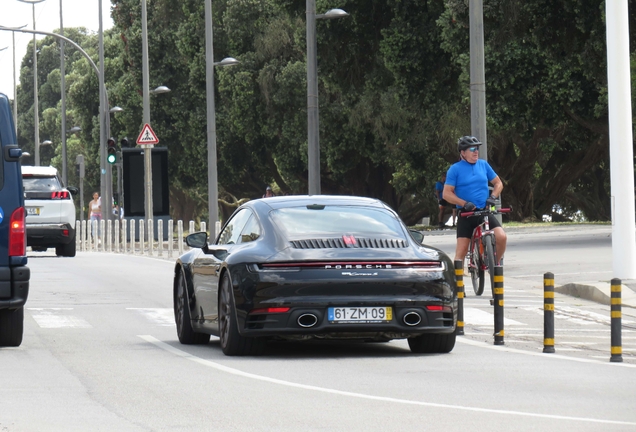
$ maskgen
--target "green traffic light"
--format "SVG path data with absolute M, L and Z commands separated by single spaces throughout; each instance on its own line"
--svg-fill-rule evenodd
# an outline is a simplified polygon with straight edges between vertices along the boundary
M 115 164 L 116 162 L 116 155 L 114 154 L 108 154 L 107 157 L 107 162 L 110 164 Z

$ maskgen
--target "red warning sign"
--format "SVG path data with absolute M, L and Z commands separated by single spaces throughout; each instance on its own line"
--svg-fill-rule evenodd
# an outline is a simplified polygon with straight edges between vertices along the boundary
M 137 145 L 151 145 L 158 144 L 159 140 L 157 136 L 149 124 L 144 124 L 144 125 L 136 141 Z

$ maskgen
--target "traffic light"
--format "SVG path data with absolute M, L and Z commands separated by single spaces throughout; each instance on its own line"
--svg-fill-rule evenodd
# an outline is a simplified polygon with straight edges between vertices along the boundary
M 117 149 L 116 144 L 113 138 L 109 138 L 107 142 L 107 162 L 110 164 L 115 164 L 117 161 Z
M 122 148 L 126 148 L 130 147 L 130 145 L 129 141 L 127 137 L 125 137 L 121 139 L 120 143 Z

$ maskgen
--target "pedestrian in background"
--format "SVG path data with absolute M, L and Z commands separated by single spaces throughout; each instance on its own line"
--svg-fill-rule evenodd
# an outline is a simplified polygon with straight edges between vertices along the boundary
M 270 186 L 267 186 L 266 188 L 265 195 L 264 193 L 263 198 L 270 197 L 274 197 L 275 195 L 272 190 Z
M 445 225 L 444 222 L 444 215 L 446 207 L 452 207 L 452 226 L 456 226 L 457 209 L 445 200 L 444 201 L 443 195 L 444 185 L 446 181 L 446 173 L 443 173 L 441 179 L 441 180 L 436 182 L 435 189 L 436 197 L 438 201 L 439 209 L 438 221 L 440 229 L 443 229 Z
M 91 227 L 91 232 L 94 239 L 95 237 L 95 229 L 93 225 L 93 221 L 97 221 L 96 223 L 97 225 L 98 235 L 100 235 L 100 221 L 102 220 L 101 205 L 101 199 L 99 196 L 98 192 L 93 192 L 93 200 L 90 201 L 88 205 L 89 213 L 89 219 Z

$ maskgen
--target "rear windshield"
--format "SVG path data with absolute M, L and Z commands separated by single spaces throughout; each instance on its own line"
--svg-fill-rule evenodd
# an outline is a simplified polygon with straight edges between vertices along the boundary
M 404 233 L 398 219 L 391 213 L 382 209 L 354 206 L 326 206 L 318 210 L 318 206 L 312 210 L 305 207 L 284 208 L 271 211 L 272 216 L 277 226 L 290 237 L 303 236 L 309 234 L 314 235 L 337 236 L 349 233 L 376 235 L 404 238 Z
M 60 182 L 56 176 L 43 176 L 23 175 L 23 186 L 25 191 L 57 191 L 62 189 Z

